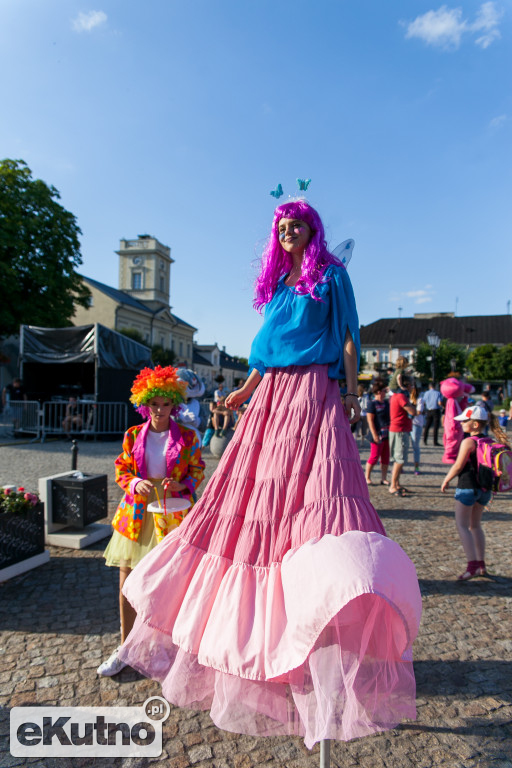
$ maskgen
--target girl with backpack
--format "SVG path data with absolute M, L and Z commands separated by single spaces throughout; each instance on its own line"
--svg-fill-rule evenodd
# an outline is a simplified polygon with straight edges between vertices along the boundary
M 496 439 L 510 448 L 506 436 L 493 413 L 489 415 L 483 406 L 470 406 L 454 419 L 461 422 L 464 435 L 456 460 L 446 475 L 441 486 L 442 492 L 446 492 L 452 479 L 458 476 L 458 484 L 455 494 L 455 519 L 459 535 L 467 560 L 467 568 L 457 579 L 463 581 L 479 576 L 487 576 L 484 558 L 485 552 L 485 537 L 481 524 L 482 514 L 492 495 L 492 488 L 483 488 L 479 480 L 479 466 L 477 460 L 477 451 L 479 440 L 485 439 L 485 429 L 489 425 Z

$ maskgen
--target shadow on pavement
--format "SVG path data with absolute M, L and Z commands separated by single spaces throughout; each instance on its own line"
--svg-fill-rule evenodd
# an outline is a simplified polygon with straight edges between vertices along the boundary
M 494 574 L 487 577 L 480 577 L 472 579 L 468 581 L 460 581 L 456 579 L 426 579 L 420 578 L 419 583 L 422 596 L 434 594 L 465 595 L 481 595 L 487 597 L 498 596 L 502 597 L 504 596 L 509 597 L 512 591 L 512 578 L 501 576 Z

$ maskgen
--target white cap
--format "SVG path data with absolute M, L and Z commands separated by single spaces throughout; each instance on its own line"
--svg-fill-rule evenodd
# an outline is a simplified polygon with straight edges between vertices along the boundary
M 455 420 L 460 421 L 466 421 L 471 419 L 479 421 L 488 421 L 488 413 L 486 409 L 482 407 L 477 405 L 467 407 L 460 415 L 454 417 Z

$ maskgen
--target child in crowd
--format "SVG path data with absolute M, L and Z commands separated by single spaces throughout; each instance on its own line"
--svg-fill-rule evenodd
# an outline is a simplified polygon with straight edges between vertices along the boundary
M 413 418 L 411 436 L 411 440 L 413 449 L 415 469 L 414 474 L 419 475 L 420 469 L 421 441 L 425 418 L 424 415 L 424 404 L 423 397 L 415 384 L 411 387 L 410 396 L 410 400 L 412 404 L 416 406 L 416 414 Z
M 499 412 L 498 421 L 501 427 L 505 430 L 507 429 L 507 425 L 509 418 L 507 415 L 506 410 L 502 408 Z
M 389 485 L 387 479 L 387 475 L 389 463 L 389 431 L 390 415 L 389 402 L 386 398 L 386 394 L 387 388 L 383 381 L 379 380 L 373 384 L 372 390 L 374 397 L 367 405 L 367 419 L 371 442 L 370 455 L 366 465 L 366 470 L 365 474 L 368 485 L 372 484 L 371 477 L 371 473 L 374 466 L 380 459 L 381 467 L 381 485 Z
M 407 358 L 403 356 L 398 356 L 396 363 L 396 368 L 392 376 L 389 383 L 389 389 L 391 393 L 395 393 L 404 388 L 404 377 L 409 362 Z
M 478 481 L 478 470 L 476 458 L 477 441 L 470 438 L 482 438 L 488 425 L 500 443 L 508 444 L 507 437 L 499 425 L 494 414 L 488 414 L 485 408 L 479 405 L 466 408 L 463 413 L 454 418 L 461 423 L 464 435 L 456 461 L 445 476 L 441 488 L 442 492 L 446 492 L 452 479 L 458 476 L 458 483 L 455 495 L 455 519 L 459 535 L 467 560 L 466 570 L 457 578 L 464 581 L 474 577 L 487 575 L 485 563 L 485 536 L 480 524 L 484 509 L 491 499 L 492 491 L 482 489 Z
M 158 366 L 153 370 L 145 367 L 137 376 L 133 384 L 131 400 L 146 422 L 127 429 L 123 442 L 123 453 L 115 460 L 116 480 L 125 493 L 112 522 L 114 533 L 104 553 L 106 565 L 120 567 L 120 587 L 119 598 L 121 625 L 121 642 L 125 641 L 137 615 L 121 591 L 127 577 L 144 556 L 158 544 L 156 525 L 152 515 L 147 510 L 147 504 L 158 499 L 156 485 L 161 487 L 160 498 L 165 490 L 173 497 L 187 500 L 192 507 L 194 493 L 204 477 L 204 465 L 195 431 L 175 422 L 171 417 L 185 400 L 186 383 L 179 380 L 176 368 Z M 97 670 L 101 676 L 113 676 L 127 665 L 118 658 L 118 647 Z M 175 515 L 175 528 L 184 517 L 183 512 Z

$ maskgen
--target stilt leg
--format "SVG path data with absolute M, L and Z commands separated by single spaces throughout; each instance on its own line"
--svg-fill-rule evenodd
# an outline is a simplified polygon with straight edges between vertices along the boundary
M 320 743 L 320 768 L 330 768 L 330 740 L 322 740 Z

